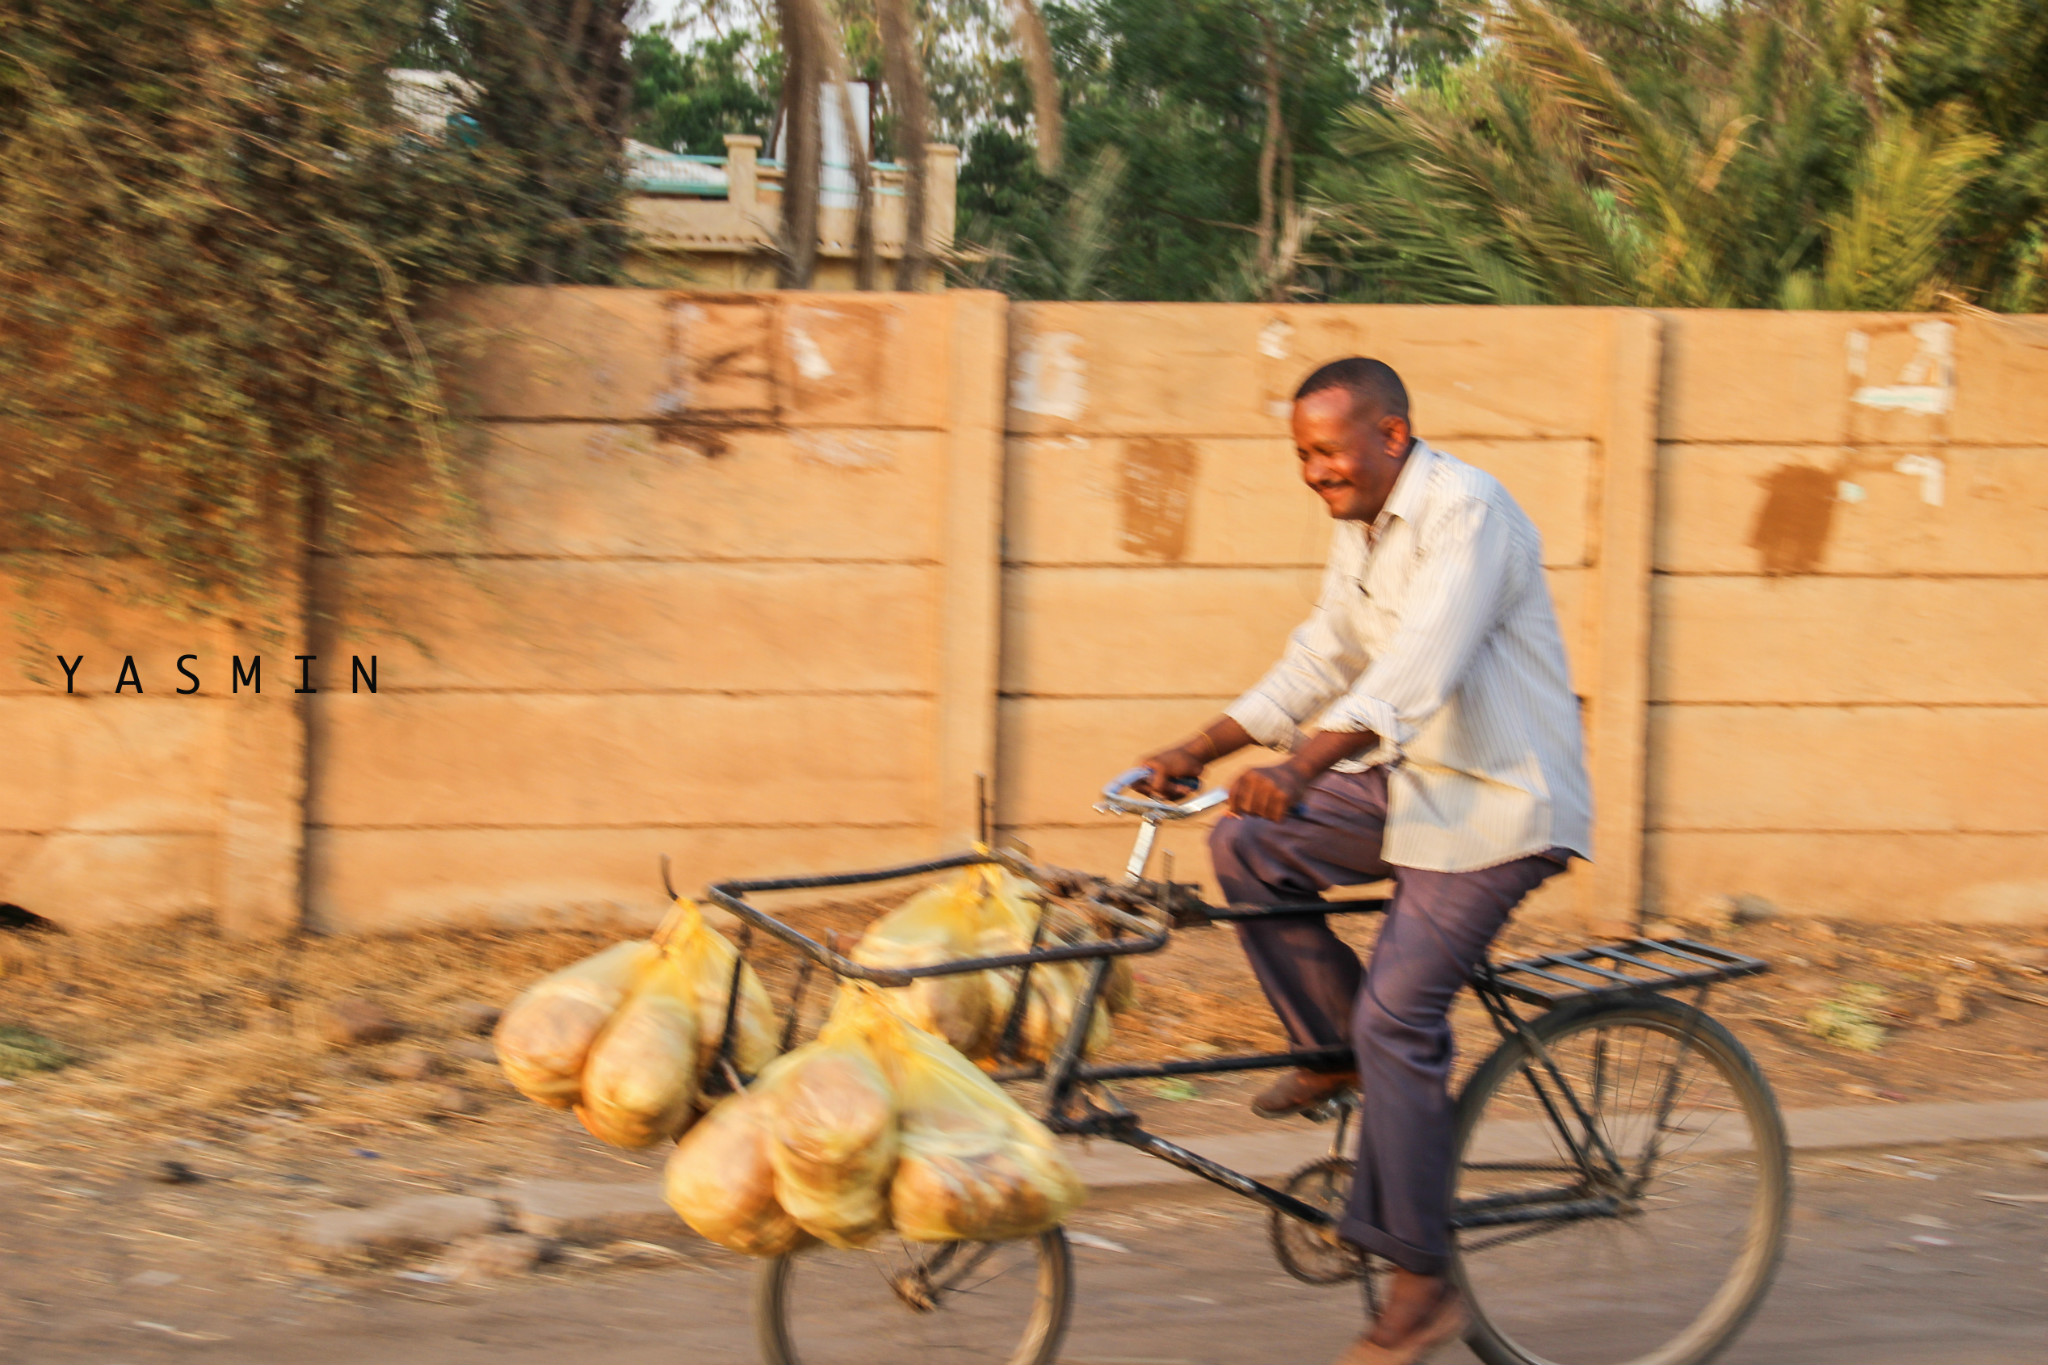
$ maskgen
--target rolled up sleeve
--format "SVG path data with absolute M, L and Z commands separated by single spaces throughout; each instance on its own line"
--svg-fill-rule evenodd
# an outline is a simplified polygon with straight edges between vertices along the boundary
M 1356 590 L 1346 556 L 1334 555 L 1324 574 L 1317 605 L 1310 617 L 1292 633 L 1282 657 L 1256 685 L 1224 710 L 1256 741 L 1271 748 L 1290 751 L 1302 741 L 1301 724 L 1347 690 L 1365 667 L 1366 656 L 1344 616 L 1345 595 Z
M 1392 759 L 1447 702 L 1462 681 L 1473 656 L 1503 611 L 1513 572 L 1512 537 L 1502 518 L 1481 498 L 1466 498 L 1418 528 L 1423 561 L 1409 587 L 1408 602 L 1393 640 L 1325 711 L 1320 724 L 1326 730 L 1376 733 L 1382 741 L 1374 756 Z

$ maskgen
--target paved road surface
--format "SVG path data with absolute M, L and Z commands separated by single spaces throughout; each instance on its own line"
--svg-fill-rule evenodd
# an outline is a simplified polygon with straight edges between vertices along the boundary
M 0 1291 L 0 1358 L 23 1365 L 146 1365 L 157 1362 L 257 1365 L 318 1361 L 323 1365 L 712 1365 L 753 1361 L 749 1301 L 754 1267 L 722 1253 L 698 1252 L 683 1265 L 651 1269 L 557 1270 L 477 1288 L 420 1285 L 387 1277 L 240 1286 L 202 1283 L 94 1285 L 81 1266 L 74 1298 L 53 1266 Z M 2048 1194 L 2048 1163 L 2023 1145 L 1915 1150 L 1913 1163 L 1874 1154 L 1802 1160 L 1792 1245 L 1772 1299 L 1727 1360 L 1733 1365 L 2006 1365 L 2048 1359 L 2048 1203 L 1992 1203 L 1979 1193 Z M 1238 1362 L 1317 1362 L 1334 1356 L 1360 1320 L 1356 1290 L 1309 1288 L 1283 1276 L 1271 1260 L 1259 1214 L 1221 1192 L 1178 1187 L 1118 1192 L 1077 1215 L 1073 1228 L 1124 1249 L 1082 1244 L 1076 1252 L 1080 1296 L 1063 1358 L 1072 1365 L 1234 1365 Z M 1600 1323 L 1573 1328 L 1597 1348 Z M 1470 1362 L 1462 1347 L 1438 1359 Z

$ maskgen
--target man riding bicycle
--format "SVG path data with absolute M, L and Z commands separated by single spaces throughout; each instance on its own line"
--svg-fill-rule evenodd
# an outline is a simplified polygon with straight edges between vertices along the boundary
M 1396 890 L 1366 966 L 1318 917 L 1240 923 L 1243 948 L 1280 1020 L 1298 1047 L 1350 1044 L 1357 1069 L 1291 1072 L 1252 1103 L 1268 1117 L 1302 1112 L 1357 1083 L 1363 1094 L 1356 1174 L 1338 1236 L 1396 1267 L 1385 1308 L 1339 1365 L 1407 1365 L 1463 1332 L 1466 1310 L 1447 1279 L 1452 1148 L 1450 1004 L 1519 901 L 1590 848 L 1590 803 L 1579 717 L 1533 523 L 1496 479 L 1413 436 L 1406 386 L 1384 362 L 1355 357 L 1322 366 L 1301 383 L 1292 406 L 1292 432 L 1302 477 L 1338 522 L 1316 608 L 1259 684 L 1186 741 L 1145 759 L 1154 796 L 1184 796 L 1210 763 L 1254 743 L 1289 752 L 1286 762 L 1241 773 L 1209 842 L 1217 880 L 1231 903 L 1273 904 L 1312 899 L 1331 887 L 1391 878 Z

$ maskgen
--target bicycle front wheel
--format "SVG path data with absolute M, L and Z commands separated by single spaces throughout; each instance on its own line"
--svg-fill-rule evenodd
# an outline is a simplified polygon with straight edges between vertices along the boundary
M 1530 1025 L 1540 1049 L 1510 1039 L 1474 1072 L 1458 1101 L 1457 1274 L 1473 1310 L 1472 1348 L 1489 1365 L 1702 1365 L 1728 1346 L 1761 1302 L 1782 1252 L 1789 1199 L 1789 1150 L 1775 1098 L 1750 1055 L 1724 1027 L 1688 1004 L 1654 996 L 1566 1005 Z
M 974 1362 L 978 1365 L 1053 1365 L 1071 1310 L 1072 1260 L 1062 1231 L 1056 1228 L 1035 1238 L 996 1243 L 919 1244 L 888 1234 L 866 1249 L 846 1250 L 818 1246 L 770 1261 L 763 1268 L 756 1295 L 756 1331 L 765 1365 L 923 1365 L 927 1362 Z

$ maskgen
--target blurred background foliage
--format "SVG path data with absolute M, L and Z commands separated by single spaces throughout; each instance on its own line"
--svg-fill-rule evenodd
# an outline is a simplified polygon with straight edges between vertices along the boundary
M 259 0 L 13 0 L 0 14 L 0 490 L 0 546 L 21 568 L 50 572 L 52 556 L 89 549 L 152 560 L 154 591 L 179 606 L 270 598 L 304 578 L 307 550 L 354 514 L 357 489 L 387 476 L 449 488 L 451 418 L 432 360 L 457 342 L 432 311 L 433 290 L 472 281 L 604 282 L 616 279 L 626 242 L 620 137 L 631 103 L 624 0 L 335 0 L 284 7 Z M 453 73 L 454 137 L 404 107 L 388 71 L 423 67 Z
M 1070 0 L 1042 5 L 1064 121 L 1060 169 L 1047 174 L 1034 156 L 1034 103 L 1009 5 L 995 0 L 931 0 L 916 7 L 933 95 L 933 134 L 962 146 L 958 280 L 1028 297 L 1237 298 L 1881 309 L 1971 306 L 2007 311 L 2048 308 L 2048 10 L 2040 0 Z M 639 69 L 695 62 L 688 84 L 758 129 L 777 98 L 773 7 L 751 0 L 700 0 L 635 46 Z M 877 71 L 871 0 L 831 0 L 856 78 Z M 755 73 L 752 102 L 724 93 L 733 70 Z M 657 99 L 642 98 L 640 133 L 658 140 Z

